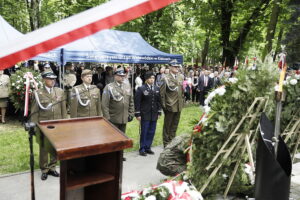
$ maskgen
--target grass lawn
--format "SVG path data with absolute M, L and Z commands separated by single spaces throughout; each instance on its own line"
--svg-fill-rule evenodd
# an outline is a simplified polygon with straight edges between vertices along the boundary
M 29 170 L 29 148 L 28 135 L 20 123 L 16 120 L 11 119 L 5 124 L 0 124 L 0 175 L 11 173 L 19 172 Z M 198 105 L 191 104 L 186 106 L 181 113 L 181 117 L 177 131 L 177 135 L 178 134 L 186 133 L 191 131 L 193 126 L 191 122 L 195 119 L 199 119 L 201 112 Z M 127 135 L 134 140 L 134 147 L 125 151 L 134 151 L 138 150 L 139 146 L 139 123 L 137 120 L 133 120 L 133 121 L 127 124 Z M 153 146 L 157 146 L 162 144 L 162 137 L 163 115 L 158 121 L 156 132 L 153 144 Z M 34 139 L 34 147 L 35 168 L 38 169 L 38 146 Z

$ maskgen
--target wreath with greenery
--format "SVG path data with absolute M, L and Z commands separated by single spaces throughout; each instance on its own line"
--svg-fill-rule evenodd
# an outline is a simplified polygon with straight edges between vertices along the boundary
M 252 70 L 241 68 L 237 71 L 235 77 L 225 82 L 224 92 L 220 90 L 214 93 L 213 95 L 209 94 L 206 100 L 205 112 L 209 112 L 208 117 L 201 119 L 202 123 L 201 132 L 193 135 L 192 158 L 192 162 L 188 164 L 188 170 L 187 174 L 190 178 L 197 189 L 200 189 L 206 181 L 214 168 L 221 162 L 222 156 L 216 160 L 214 167 L 208 170 L 205 169 L 222 146 L 230 134 L 234 129 L 245 114 L 248 108 L 252 103 L 256 97 L 269 97 L 267 108 L 267 115 L 272 118 L 275 105 L 274 98 L 274 88 L 279 75 L 278 71 L 275 66 L 263 65 L 256 70 Z M 220 169 L 215 177 L 206 188 L 202 195 L 216 194 L 224 192 L 228 183 L 230 176 L 233 171 L 236 161 L 234 157 L 229 157 Z M 249 176 L 243 167 L 239 167 L 230 189 L 230 194 L 237 194 L 239 193 L 248 194 L 252 193 L 253 186 L 250 182 Z M 247 155 L 241 155 L 241 163 L 248 163 Z M 249 128 L 246 123 L 240 128 L 239 132 L 247 131 Z M 258 121 L 253 124 L 257 125 Z
M 42 86 L 41 76 L 40 73 L 27 68 L 22 68 L 13 74 L 12 74 L 10 78 L 11 80 L 11 90 L 10 99 L 12 102 L 16 110 L 24 110 L 25 99 L 26 83 L 26 78 L 24 78 L 24 77 L 27 72 L 31 72 L 35 81 L 37 82 L 37 86 L 40 87 Z M 36 89 L 32 79 L 30 82 L 30 87 L 29 94 L 31 95 L 34 89 L 35 90 Z

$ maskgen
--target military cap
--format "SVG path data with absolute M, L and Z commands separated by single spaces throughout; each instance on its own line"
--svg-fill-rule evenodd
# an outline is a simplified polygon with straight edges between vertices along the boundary
M 41 74 L 42 78 L 52 79 L 56 79 L 58 77 L 51 71 L 46 71 Z
M 146 80 L 152 77 L 153 75 L 154 77 L 154 73 L 150 71 L 146 72 L 144 76 L 145 80 Z
M 126 75 L 124 69 L 120 68 L 116 69 L 117 70 L 113 73 L 115 74 L 113 75 L 124 76 Z
M 86 75 L 92 75 L 92 71 L 88 69 L 84 69 L 81 74 L 81 78 L 82 77 Z
M 181 65 L 176 63 L 173 63 L 169 65 L 172 67 L 179 67 L 177 68 L 181 67 Z

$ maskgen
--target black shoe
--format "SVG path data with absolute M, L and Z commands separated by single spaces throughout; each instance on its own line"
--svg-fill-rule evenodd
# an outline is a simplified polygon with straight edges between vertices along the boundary
M 41 177 L 41 181 L 42 179 L 43 181 L 47 179 L 48 175 L 47 173 L 42 173 Z
M 142 156 L 147 156 L 147 153 L 145 152 L 140 152 L 138 153 Z
M 48 176 L 49 175 L 56 177 L 59 177 L 59 173 L 55 170 L 49 170 L 48 172 Z
M 123 157 L 123 161 L 126 161 L 126 159 L 127 158 Z
M 153 155 L 155 153 L 150 149 L 145 151 L 148 155 L 149 154 Z

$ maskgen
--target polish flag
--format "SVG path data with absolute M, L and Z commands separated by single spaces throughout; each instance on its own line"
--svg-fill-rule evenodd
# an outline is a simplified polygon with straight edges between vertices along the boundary
M 284 53 L 280 53 L 279 55 L 280 59 L 278 64 L 278 68 L 280 69 L 284 69 L 283 68 L 286 64 L 286 55 Z
M 20 61 L 29 59 L 37 55 L 82 38 L 93 34 L 101 30 L 108 29 L 162 8 L 172 3 L 179 1 L 180 0 L 113 0 L 106 3 L 70 17 L 37 30 L 29 33 L 20 38 L 15 40 L 8 44 L 3 46 L 0 45 L 0 69 L 5 69 L 15 64 Z
M 239 62 L 237 58 L 238 57 L 235 57 L 234 68 L 232 69 L 237 70 L 238 68 Z

